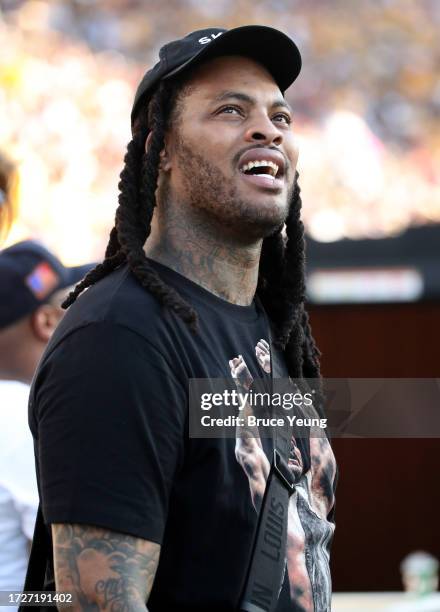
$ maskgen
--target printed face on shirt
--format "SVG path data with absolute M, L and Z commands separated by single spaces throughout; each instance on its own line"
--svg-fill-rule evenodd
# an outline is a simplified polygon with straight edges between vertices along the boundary
M 174 121 L 166 136 L 161 163 L 160 201 L 164 199 L 185 207 L 190 212 L 244 238 L 259 238 L 269 234 L 285 220 L 293 187 L 298 151 L 292 125 L 293 114 L 272 77 L 263 66 L 248 58 L 228 55 L 206 62 L 193 73 L 179 101 L 178 120 Z
M 331 592 L 331 580 L 329 566 L 329 551 L 335 525 L 328 519 L 334 504 L 334 485 L 336 469 L 335 459 L 328 439 L 317 435 L 316 431 L 311 430 L 311 435 L 308 441 L 310 460 L 310 467 L 304 472 L 304 460 L 296 439 L 292 438 L 291 449 L 288 464 L 296 483 L 296 492 L 289 498 L 286 560 L 291 600 L 294 605 L 294 609 L 302 612 L 323 611 L 330 609 Z M 248 477 L 250 495 L 254 509 L 260 513 L 270 467 L 269 460 L 263 448 L 257 428 L 242 427 L 238 424 L 236 434 L 235 457 Z M 249 368 L 241 354 L 228 361 L 232 376 L 235 380 L 238 388 L 250 388 L 253 381 Z M 262 372 L 271 373 L 269 342 L 260 338 L 255 347 L 255 355 Z M 252 412 L 252 408 L 247 404 L 242 414 L 246 416 Z

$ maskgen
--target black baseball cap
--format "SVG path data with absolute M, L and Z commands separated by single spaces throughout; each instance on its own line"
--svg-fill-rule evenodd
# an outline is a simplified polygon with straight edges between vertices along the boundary
M 58 290 L 67 288 L 79 282 L 95 264 L 90 264 L 74 267 L 65 267 L 55 255 L 50 252 L 42 245 L 35 241 L 28 240 L 14 244 L 0 252 L 0 330 L 10 325 L 35 311 L 38 307 L 47 302 Z
M 209 59 L 223 55 L 242 55 L 251 58 L 266 67 L 278 85 L 282 93 L 291 85 L 300 73 L 302 61 L 300 53 L 294 42 L 285 34 L 280 31 L 270 27 L 258 25 L 247 25 L 228 30 L 221 28 L 210 28 L 194 31 L 183 38 L 168 43 L 159 50 L 159 62 L 144 75 L 137 89 L 131 115 L 132 130 L 137 113 L 141 105 L 149 99 L 160 81 L 178 75 L 188 68 L 195 66 Z

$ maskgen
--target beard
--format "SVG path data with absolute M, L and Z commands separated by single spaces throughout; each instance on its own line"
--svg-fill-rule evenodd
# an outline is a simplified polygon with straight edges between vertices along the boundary
M 179 160 L 180 167 L 185 169 L 183 180 L 184 184 L 184 203 L 191 208 L 193 212 L 199 211 L 206 221 L 215 223 L 219 228 L 242 238 L 253 239 L 264 238 L 272 234 L 282 226 L 286 220 L 293 192 L 293 184 L 288 191 L 284 205 L 274 202 L 274 196 L 267 195 L 267 202 L 256 203 L 250 194 L 249 198 L 244 197 L 234 182 L 221 171 L 219 167 L 207 160 L 178 138 L 176 144 L 176 150 Z M 182 194 L 174 194 L 178 201 L 182 200 Z

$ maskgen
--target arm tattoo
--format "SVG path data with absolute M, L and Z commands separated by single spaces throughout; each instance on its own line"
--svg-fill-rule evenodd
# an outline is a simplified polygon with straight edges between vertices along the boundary
M 57 591 L 73 592 L 75 601 L 72 609 L 76 612 L 97 612 L 102 609 L 111 612 L 131 612 L 141 610 L 145 612 L 147 599 L 152 587 L 160 552 L 159 544 L 124 534 L 92 526 L 75 524 L 52 524 L 55 578 Z

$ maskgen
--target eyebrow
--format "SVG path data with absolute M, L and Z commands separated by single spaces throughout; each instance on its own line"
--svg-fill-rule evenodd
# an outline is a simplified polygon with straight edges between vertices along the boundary
M 256 99 L 249 95 L 242 92 L 234 91 L 222 91 L 217 97 L 216 95 L 215 101 L 218 102 L 233 98 L 241 101 L 255 106 L 257 103 Z M 285 108 L 291 112 L 293 111 L 291 107 L 284 98 L 277 98 L 272 102 L 271 107 L 280 107 Z

